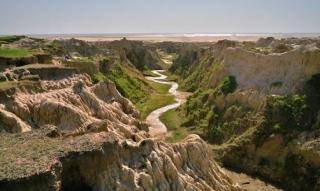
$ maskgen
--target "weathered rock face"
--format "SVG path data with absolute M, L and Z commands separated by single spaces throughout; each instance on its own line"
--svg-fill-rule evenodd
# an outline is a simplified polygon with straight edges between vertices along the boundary
M 131 116 L 137 116 L 137 113 L 130 102 L 121 96 L 110 81 L 103 82 L 94 86 L 92 85 L 89 77 L 85 75 L 80 75 L 59 81 L 45 81 L 41 82 L 42 88 L 50 91 L 45 91 L 41 93 L 32 94 L 23 92 L 18 92 L 13 96 L 13 100 L 6 103 L 4 108 L 8 111 L 2 114 L 7 117 L 7 113 L 10 111 L 12 116 L 16 116 L 24 121 L 24 124 L 18 122 L 11 125 L 11 128 L 16 129 L 30 129 L 40 127 L 48 124 L 57 126 L 63 130 L 74 131 L 84 131 L 92 126 L 98 125 L 107 120 L 111 120 L 115 122 L 122 122 L 129 125 L 137 124 L 137 121 Z M 129 115 L 123 115 L 119 110 L 125 111 Z M 29 124 L 29 128 L 24 128 L 25 124 Z M 10 128 L 9 126 L 4 129 Z
M 41 79 L 42 80 L 60 80 L 71 76 L 79 73 L 79 70 L 75 68 L 67 68 L 57 67 L 53 67 L 33 68 L 31 67 L 28 69 L 32 75 L 38 75 Z
M 226 49 L 223 62 L 226 69 L 227 74 L 235 76 L 238 84 L 238 88 L 243 90 L 252 89 L 260 91 L 261 93 L 270 94 L 284 94 L 295 93 L 302 89 L 302 84 L 313 75 L 320 72 L 320 66 L 319 62 L 320 58 L 320 50 L 312 45 L 299 48 L 298 49 L 281 54 L 276 54 L 264 55 L 245 51 L 241 49 Z
M 220 41 L 211 48 L 209 48 L 203 52 L 199 47 L 189 51 L 183 51 L 170 70 L 185 78 L 181 86 L 189 90 L 194 91 L 198 88 L 215 88 L 224 77 L 229 75 L 234 76 L 238 85 L 237 89 L 242 91 L 251 90 L 255 90 L 262 94 L 277 94 L 284 95 L 301 91 L 303 84 L 313 75 L 320 72 L 320 67 L 319 63 L 320 57 L 320 49 L 315 46 L 315 44 L 302 45 L 292 50 L 282 53 L 273 53 L 266 55 L 252 51 L 247 50 L 240 45 L 236 46 L 236 43 L 227 41 Z
M 50 54 L 46 54 L 42 53 L 43 54 L 36 54 L 35 56 L 37 57 L 38 63 L 45 64 L 51 64 L 52 62 L 52 56 Z
M 129 41 L 125 39 L 123 39 L 119 41 L 115 41 L 111 42 L 110 46 L 113 48 L 118 49 L 120 56 L 121 60 L 125 62 L 129 62 L 134 65 L 137 69 L 141 70 L 148 69 L 162 69 L 162 67 L 163 63 L 159 57 L 155 52 L 153 49 L 145 47 L 142 41 Z
M 87 61 L 66 61 L 64 64 L 66 65 L 64 66 L 76 68 L 82 73 L 86 73 L 90 75 L 91 75 L 95 74 L 99 72 L 99 64 L 96 63 L 92 61 L 93 62 Z
M 237 190 L 237 188 L 233 187 L 229 179 L 224 175 L 216 164 L 208 160 L 203 160 L 203 158 L 209 157 L 205 144 L 198 136 L 190 136 L 182 143 L 171 146 L 162 142 L 158 143 L 150 139 L 147 139 L 137 143 L 130 141 L 125 141 L 118 144 L 111 144 L 104 145 L 104 153 L 86 154 L 79 156 L 69 156 L 61 163 L 66 166 L 65 173 L 74 168 L 79 169 L 79 174 L 83 176 L 81 183 L 94 190 L 175 190 Z M 66 177 L 66 181 L 62 180 L 62 188 L 68 190 L 74 188 L 73 179 L 77 177 Z M 95 162 L 90 164 L 85 164 L 84 161 L 90 161 L 91 159 Z
M 298 135 L 298 137 L 288 143 L 284 138 L 284 136 L 279 134 L 273 134 L 266 139 L 261 145 L 250 144 L 241 142 L 241 138 L 233 144 L 224 147 L 225 151 L 221 151 L 221 160 L 226 165 L 248 173 L 260 175 L 275 183 L 280 185 L 287 190 L 320 190 L 319 177 L 320 162 L 319 147 L 319 132 L 303 132 Z
M 0 57 L 0 70 L 2 71 L 9 67 L 10 66 L 22 66 L 30 64 L 37 63 L 38 59 L 36 58 L 38 57 L 32 56 L 28 57 L 14 58 L 12 58 Z
M 170 191 L 179 190 L 209 190 L 226 191 L 241 190 L 236 186 L 234 186 L 230 180 L 213 161 L 207 159 L 210 157 L 205 143 L 196 135 L 189 136 L 186 140 L 181 143 L 172 145 L 150 139 L 145 139 L 138 142 L 131 139 L 127 139 L 112 132 L 103 131 L 74 137 L 52 138 L 45 136 L 45 128 L 17 136 L 16 144 L 22 148 L 7 148 L 8 155 L 4 158 L 0 158 L 1 163 L 0 172 L 0 190 L 12 191 L 47 190 L 53 191 L 64 190 L 158 190 L 166 190 Z M 7 146 L 8 140 L 15 138 L 10 135 L 1 139 L 5 143 L 0 145 L 1 151 Z M 34 149 L 34 153 L 29 150 Z M 40 152 L 41 154 L 35 155 Z
M 64 80 L 52 81 L 41 81 L 38 91 L 24 91 L 19 89 L 13 93 L 9 100 L 4 103 L 0 110 L 0 124 L 3 130 L 12 134 L 0 134 L 0 190 L 11 191 L 28 191 L 47 190 L 51 191 L 68 190 L 164 190 L 207 190 L 228 191 L 239 190 L 211 159 L 206 145 L 197 135 L 191 135 L 181 143 L 171 145 L 150 138 L 146 124 L 137 119 L 138 113 L 129 100 L 121 96 L 112 82 L 107 80 L 93 86 L 88 75 L 75 75 Z

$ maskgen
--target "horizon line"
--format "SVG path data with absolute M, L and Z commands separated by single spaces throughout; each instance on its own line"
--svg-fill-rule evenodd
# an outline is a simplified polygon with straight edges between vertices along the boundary
M 95 36 L 104 35 L 110 36 L 114 36 L 118 37 L 120 35 L 128 36 L 131 35 L 135 36 L 136 35 L 148 35 L 152 36 L 161 35 L 171 35 L 175 36 L 184 35 L 195 35 L 195 37 L 197 37 L 196 35 L 199 35 L 199 37 L 208 35 L 208 36 L 212 35 L 213 36 L 238 36 L 236 35 L 244 36 L 249 35 L 247 36 L 254 35 L 254 36 L 261 35 L 320 35 L 320 32 L 255 32 L 251 32 L 245 33 L 247 32 L 242 32 L 236 33 L 238 32 L 226 33 L 221 33 L 199 32 L 201 33 L 195 32 L 156 32 L 152 33 L 148 32 L 120 32 L 118 33 L 114 32 L 110 33 L 106 32 L 108 33 L 30 33 L 10 34 L 1 34 L 0 32 L 0 36 L 19 36 L 17 35 L 26 36 L 47 36 L 72 35 L 76 35 L 91 36 L 91 35 Z

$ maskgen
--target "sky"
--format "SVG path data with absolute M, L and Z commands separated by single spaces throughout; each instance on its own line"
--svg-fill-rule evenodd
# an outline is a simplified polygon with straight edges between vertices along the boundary
M 70 34 L 113 33 L 320 33 L 320 0 L 0 0 L 0 34 Z

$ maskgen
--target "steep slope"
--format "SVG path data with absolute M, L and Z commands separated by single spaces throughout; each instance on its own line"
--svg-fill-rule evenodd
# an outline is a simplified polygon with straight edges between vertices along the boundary
M 197 135 L 192 135 L 179 144 L 170 145 L 153 139 L 148 135 L 148 126 L 143 122 L 137 119 L 138 114 L 129 100 L 123 97 L 116 89 L 114 84 L 107 79 L 96 84 L 92 84 L 89 75 L 75 75 L 66 79 L 51 81 L 42 81 L 32 90 L 18 89 L 2 103 L 1 114 L 1 128 L 9 133 L 1 133 L 0 139 L 0 190 L 10 191 L 25 190 L 139 190 L 216 190 L 220 191 L 239 190 L 221 170 L 215 162 L 209 159 L 209 153 L 206 145 Z
M 150 69 L 160 69 L 164 64 L 158 55 L 157 48 L 148 45 L 141 41 L 129 41 L 125 39 L 111 42 L 88 42 L 75 39 L 70 39 L 68 40 L 57 40 L 50 42 L 45 42 L 42 48 L 56 56 L 61 64 L 66 67 L 76 68 L 81 73 L 86 73 L 90 75 L 94 83 L 96 83 L 106 78 L 106 77 L 115 83 L 116 87 L 123 96 L 131 100 L 142 112 L 143 116 L 146 116 L 140 106 L 148 103 L 146 102 L 151 99 L 152 96 L 158 93 L 157 87 L 147 81 L 144 77 L 144 75 L 151 75 Z
M 278 41 L 271 39 L 272 42 L 259 42 L 255 44 L 249 44 L 230 41 L 221 41 L 206 49 L 199 47 L 181 54 L 170 70 L 179 76 L 184 89 L 195 92 L 179 111 L 184 117 L 183 126 L 195 128 L 209 142 L 220 145 L 215 147 L 215 155 L 221 162 L 230 167 L 236 168 L 252 174 L 257 174 L 278 184 L 289 190 L 319 190 L 320 175 L 319 170 L 317 142 L 319 138 L 319 96 L 320 50 L 316 45 L 317 39 L 308 41 L 296 41 L 292 45 L 292 39 Z M 296 177 L 300 177 L 298 181 Z
M 11 101 L 6 101 L 2 107 L 7 110 L 1 114 L 5 116 L 7 112 L 11 112 L 13 116 L 15 116 L 26 122 L 22 127 L 18 127 L 20 123 L 13 123 L 18 126 L 11 125 L 3 128 L 6 129 L 10 128 L 17 129 L 26 129 L 25 124 L 28 124 L 28 129 L 41 127 L 42 125 L 49 124 L 54 125 L 64 130 L 76 131 L 79 132 L 84 131 L 92 126 L 101 124 L 104 119 L 126 122 L 129 124 L 136 122 L 132 117 L 120 115 L 117 111 L 121 108 L 130 115 L 137 116 L 137 112 L 132 107 L 131 103 L 120 95 L 110 81 L 102 82 L 94 86 L 92 85 L 89 77 L 85 75 L 80 75 L 59 81 L 42 81 L 40 85 L 42 89 L 42 92 L 31 94 L 18 91 L 13 97 Z M 117 104 L 114 103 L 115 100 Z

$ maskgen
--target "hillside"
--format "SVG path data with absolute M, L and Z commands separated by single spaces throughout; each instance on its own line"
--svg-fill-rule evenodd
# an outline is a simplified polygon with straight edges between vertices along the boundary
M 227 41 L 220 41 L 209 47 L 198 46 L 191 49 L 181 49 L 179 57 L 169 70 L 180 77 L 179 81 L 185 90 L 194 92 L 185 105 L 175 112 L 182 116 L 179 123 L 187 129 L 192 129 L 213 145 L 215 157 L 226 166 L 263 177 L 289 190 L 319 190 L 320 169 L 318 144 L 319 134 L 319 98 L 320 52 L 318 39 L 288 39 L 276 40 L 272 38 L 266 38 L 254 43 Z

